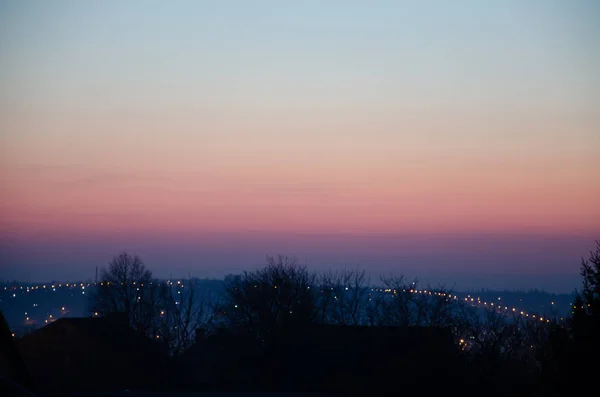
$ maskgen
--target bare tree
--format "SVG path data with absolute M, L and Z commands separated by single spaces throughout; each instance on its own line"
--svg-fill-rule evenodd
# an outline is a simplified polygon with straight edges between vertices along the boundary
M 195 281 L 191 278 L 188 282 L 171 285 L 165 282 L 161 286 L 160 299 L 158 303 L 158 314 L 154 322 L 154 337 L 166 344 L 171 355 L 175 356 L 181 354 L 190 347 L 201 332 L 208 331 L 212 320 L 213 299 L 210 292 L 199 291 Z
M 416 294 L 414 301 L 416 308 L 417 316 L 415 325 L 441 327 L 449 327 L 455 325 L 456 321 L 457 307 L 459 301 L 452 299 L 453 290 L 449 289 L 444 286 L 435 287 L 435 288 L 429 286 Z M 413 285 L 413 291 L 417 287 Z
M 384 300 L 381 309 L 386 319 L 386 323 L 380 325 L 386 325 L 407 326 L 416 325 L 418 321 L 417 318 L 420 314 L 415 311 L 415 306 L 414 301 L 416 296 L 413 292 L 413 287 L 416 292 L 416 280 L 411 284 L 407 283 L 403 275 L 397 276 L 381 277 L 384 288 L 384 293 L 388 294 Z
M 147 333 L 151 329 L 152 319 L 155 315 L 156 305 L 159 298 L 157 286 L 152 280 L 152 272 L 146 269 L 144 264 L 140 257 L 123 251 L 109 262 L 108 267 L 101 270 L 101 279 L 92 298 L 91 311 L 104 315 L 117 312 L 124 313 L 128 319 L 131 327 L 141 332 Z
M 372 326 L 383 326 L 390 325 L 390 318 L 388 315 L 389 307 L 390 307 L 389 303 L 386 299 L 387 297 L 381 292 L 379 288 L 373 288 L 369 296 L 367 309 L 366 314 L 367 321 L 367 325 Z
M 352 269 L 346 269 L 336 272 L 331 271 L 322 275 L 319 280 L 319 293 L 318 304 L 319 318 L 321 322 L 342 325 L 351 325 L 355 326 L 367 323 L 367 315 L 369 292 L 369 280 L 364 270 Z
M 285 256 L 279 256 L 278 258 L 268 257 L 266 267 L 253 272 L 245 272 L 240 276 L 228 278 L 226 288 L 226 299 L 223 309 L 225 313 L 228 326 L 233 329 L 252 333 L 263 343 L 268 343 L 277 331 L 288 328 L 297 328 L 313 323 L 316 319 L 316 310 L 314 293 L 315 275 L 303 267 L 297 265 L 296 261 Z
M 452 298 L 452 290 L 444 287 L 420 287 L 416 279 L 412 282 L 408 282 L 402 274 L 398 276 L 385 276 L 381 278 L 383 288 L 373 288 L 369 296 L 369 304 L 367 312 L 368 323 L 372 325 L 387 326 L 423 326 L 450 327 L 455 324 L 457 317 L 457 301 Z
M 597 321 L 600 316 L 600 239 L 596 243 L 596 251 L 590 251 L 590 256 L 588 260 L 581 258 L 581 264 L 580 273 L 583 278 L 581 291 L 578 294 L 580 303 L 576 308 L 583 316 L 594 317 Z

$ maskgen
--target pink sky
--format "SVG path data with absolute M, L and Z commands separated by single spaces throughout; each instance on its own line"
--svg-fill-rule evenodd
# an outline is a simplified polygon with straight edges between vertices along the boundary
M 221 250 L 198 249 L 179 258 L 193 267 L 193 258 L 216 259 L 232 250 L 253 259 L 285 248 L 320 263 L 342 258 L 384 262 L 401 251 L 395 243 L 382 244 L 374 257 L 372 235 L 421 239 L 409 248 L 426 256 L 431 248 L 439 255 L 423 266 L 434 268 L 449 246 L 429 248 L 426 239 L 442 236 L 465 236 L 444 269 L 522 270 L 534 274 L 543 263 L 529 260 L 545 245 L 570 247 L 554 253 L 553 270 L 570 257 L 576 262 L 600 235 L 600 76 L 599 29 L 587 2 L 527 2 L 514 1 L 433 7 L 427 4 L 402 5 L 382 1 L 378 6 L 313 2 L 259 4 L 218 2 L 209 8 L 191 4 L 180 8 L 158 3 L 144 8 L 134 2 L 104 4 L 64 3 L 59 7 L 14 3 L 0 6 L 0 230 L 2 267 L 78 266 L 79 261 L 103 265 L 116 250 L 138 248 L 152 260 L 161 256 L 151 248 L 164 241 L 164 256 L 176 251 L 177 242 L 207 239 Z M 465 256 L 475 235 L 485 236 L 491 252 L 503 257 L 502 263 L 478 264 Z M 520 256 L 511 256 L 519 235 L 538 239 L 535 247 Z M 96 254 L 68 257 L 84 248 Z M 297 232 L 312 238 L 296 244 Z M 318 237 L 325 235 L 343 238 L 336 242 Z M 252 246 L 256 234 L 263 239 Z
M 600 142 L 591 132 L 598 119 L 571 121 L 560 115 L 518 117 L 522 126 L 516 133 L 515 114 L 496 118 L 492 125 L 472 122 L 480 117 L 467 115 L 445 118 L 432 112 L 432 121 L 390 120 L 388 129 L 398 131 L 382 141 L 369 134 L 377 127 L 369 123 L 306 132 L 303 137 L 311 139 L 312 147 L 292 133 L 284 137 L 248 131 L 249 137 L 236 141 L 245 124 L 228 123 L 207 125 L 202 119 L 171 128 L 132 118 L 120 128 L 118 119 L 78 113 L 75 117 L 90 122 L 84 133 L 68 114 L 47 116 L 15 113 L 4 115 L 5 124 L 14 134 L 3 138 L 11 149 L 3 158 L 1 180 L 4 191 L 0 202 L 5 230 L 57 232 L 108 232 L 116 228 L 137 232 L 146 231 L 232 232 L 249 230 L 291 232 L 429 233 L 488 232 L 594 233 L 600 230 L 600 184 L 593 182 L 600 173 L 600 167 L 593 160 L 594 144 Z M 134 132 L 163 129 L 171 132 L 148 139 Z M 272 130 L 286 129 L 287 119 L 275 120 L 265 117 Z M 55 132 L 33 138 L 27 132 L 42 129 Z M 213 136 L 206 144 L 202 131 L 211 127 Z M 103 132 L 119 128 L 131 132 L 120 135 Z M 158 119 L 168 119 L 167 115 L 154 115 Z

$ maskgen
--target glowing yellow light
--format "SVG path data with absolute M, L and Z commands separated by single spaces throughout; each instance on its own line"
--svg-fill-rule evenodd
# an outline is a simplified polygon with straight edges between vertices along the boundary
M 65 309 L 64 305 L 61 309 L 63 312 Z

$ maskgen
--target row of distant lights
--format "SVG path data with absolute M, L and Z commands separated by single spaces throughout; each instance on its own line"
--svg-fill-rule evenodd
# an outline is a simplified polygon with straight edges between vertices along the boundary
M 41 285 L 42 290 L 47 289 L 52 289 L 53 293 L 58 288 L 68 287 L 73 288 L 77 288 L 81 287 L 82 293 L 85 296 L 85 288 L 91 285 L 104 285 L 104 282 L 96 283 L 81 283 L 65 283 L 53 284 L 48 287 L 47 285 Z M 27 293 L 31 291 L 38 290 L 40 289 L 40 285 L 36 286 L 31 286 L 33 287 L 26 286 L 24 290 L 23 286 L 18 287 L 14 286 L 10 290 L 22 290 L 23 293 Z M 44 323 L 48 323 L 54 321 L 53 315 L 50 314 L 47 320 L 46 318 Z M 177 281 L 177 285 L 181 288 L 185 287 L 181 281 Z M 30 317 L 29 317 L 27 312 L 25 312 L 26 321 L 30 321 Z M 94 317 L 98 317 L 99 313 L 94 311 Z M 64 305 L 61 309 L 62 312 L 66 311 Z M 35 302 L 32 307 L 36 307 L 39 305 Z M 169 285 L 173 285 L 173 282 L 169 281 L 168 282 Z M 110 282 L 106 282 L 107 286 L 112 284 Z M 16 293 L 13 293 L 13 298 L 16 297 Z M 136 285 L 136 282 L 132 282 L 132 285 Z M 8 288 L 9 287 L 4 287 L 5 292 Z M 143 287 L 144 283 L 138 284 Z M 161 315 L 164 315 L 164 312 L 161 312 Z M 180 304 L 177 301 L 176 304 Z M 139 288 L 136 289 L 139 291 Z M 177 293 L 180 294 L 180 291 Z M 124 283 L 120 283 L 123 285 Z
M 435 296 L 447 297 L 451 299 L 457 300 L 460 298 L 456 295 L 448 294 L 440 292 L 423 290 L 409 289 L 409 293 L 414 293 Z M 529 313 L 525 313 L 524 311 L 518 311 L 516 307 L 509 310 L 508 306 L 504 306 L 490 302 L 489 306 L 487 302 L 483 301 L 484 306 L 493 307 L 499 310 L 511 311 L 517 313 L 526 317 L 530 317 Z M 74 288 L 81 287 L 82 293 L 85 296 L 85 287 L 98 284 L 103 286 L 105 282 L 95 283 L 88 283 L 86 284 L 82 283 L 65 283 L 64 286 Z M 469 295 L 463 299 L 467 302 L 482 304 L 480 297 L 474 298 Z M 388 288 L 386 289 L 379 289 L 378 292 L 383 292 L 397 294 L 397 290 Z M 544 319 L 544 317 L 538 317 L 535 315 L 531 315 L 531 318 L 549 323 L 551 319 Z M 32 287 L 24 287 L 26 288 L 24 292 L 29 292 L 34 290 L 38 290 L 41 286 L 36 286 Z M 57 287 L 59 288 L 64 287 L 62 283 L 55 285 L 53 284 L 49 287 L 55 292 Z M 183 288 L 184 286 L 182 282 L 179 279 L 176 283 L 178 287 Z M 23 286 L 19 287 L 12 287 L 13 291 L 18 289 L 23 290 Z M 166 282 L 169 285 L 176 285 L 170 280 Z M 41 285 L 42 289 L 46 289 L 48 285 Z M 345 287 L 345 291 L 349 291 L 349 287 Z M 107 285 L 111 285 L 111 282 L 106 282 Z M 131 285 L 136 285 L 135 280 Z M 406 293 L 406 288 L 401 291 Z M 371 291 L 375 291 L 377 289 L 372 288 Z M 143 287 L 144 283 L 138 284 Z M 4 287 L 4 291 L 9 288 Z M 12 297 L 16 297 L 15 292 Z M 502 300 L 499 296 L 497 300 Z M 274 289 L 278 288 L 275 284 Z M 550 303 L 554 305 L 555 301 Z M 177 294 L 181 294 L 179 290 Z M 121 285 L 126 284 L 122 282 Z
M 495 306 L 494 302 L 490 302 L 489 306 L 487 301 L 481 301 L 480 297 L 472 297 L 469 295 L 463 299 L 466 302 L 475 304 L 476 303 L 480 305 L 483 303 L 484 307 L 491 307 L 509 312 L 517 313 L 526 317 L 530 317 L 529 313 L 525 313 L 524 311 L 519 311 L 516 307 L 511 309 L 507 306 L 503 306 L 497 303 Z M 423 295 L 438 296 L 447 297 L 451 299 L 457 300 L 461 299 L 456 295 L 448 294 L 440 292 L 423 290 L 419 290 L 409 289 L 408 293 L 425 294 Z M 550 323 L 552 320 L 533 314 L 532 313 L 531 318 L 544 322 Z M 380 292 L 383 292 L 397 294 L 397 290 L 387 288 L 389 289 L 379 289 Z M 401 291 L 406 293 L 406 288 Z M 498 297 L 498 301 L 500 301 L 502 297 Z M 555 305 L 554 300 L 550 304 Z M 371 289 L 372 292 L 376 289 Z
M 17 290 L 21 291 L 23 293 L 28 293 L 40 289 L 40 285 L 36 286 L 31 286 L 33 287 L 26 286 L 24 290 L 24 286 L 16 287 L 12 287 L 10 290 L 14 291 Z M 77 288 L 81 286 L 82 294 L 85 295 L 85 288 L 90 286 L 90 283 L 85 284 L 83 283 L 65 283 L 64 287 Z M 49 286 L 43 284 L 41 287 L 42 290 L 47 289 L 52 289 L 53 292 L 56 292 L 56 288 L 60 288 L 63 287 L 62 283 L 57 285 L 53 284 Z M 13 293 L 12 296 L 14 298 L 16 297 L 16 293 Z M 9 287 L 4 287 L 5 292 Z M 97 283 L 93 283 L 94 285 Z
M 5 291 L 9 290 L 15 291 L 19 290 L 23 290 L 23 292 L 28 292 L 41 289 L 51 289 L 56 292 L 56 288 L 67 287 L 75 288 L 80 286 L 83 289 L 92 285 L 99 285 L 103 286 L 105 283 L 101 282 L 86 283 L 80 282 L 78 283 L 63 283 L 48 285 L 42 284 L 44 285 L 30 286 L 32 287 L 26 286 L 24 290 L 23 286 L 4 287 Z M 177 285 L 182 288 L 185 287 L 181 281 L 177 281 Z M 167 285 L 176 285 L 171 281 L 167 281 Z M 133 285 L 137 285 L 139 284 L 134 281 L 130 283 Z M 107 282 L 106 281 L 106 285 L 111 285 L 111 282 Z M 140 286 L 144 287 L 144 283 L 139 283 Z M 123 285 L 126 283 L 122 282 L 119 284 Z M 154 283 L 150 282 L 151 286 Z

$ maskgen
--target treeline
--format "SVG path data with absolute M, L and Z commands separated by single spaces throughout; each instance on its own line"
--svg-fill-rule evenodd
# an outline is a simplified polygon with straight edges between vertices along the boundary
M 250 336 L 266 349 L 275 344 L 278 337 L 290 330 L 299 332 L 316 324 L 332 324 L 348 327 L 438 327 L 451 329 L 459 353 L 483 369 L 519 366 L 521 372 L 537 374 L 553 381 L 571 373 L 589 352 L 598 352 L 598 309 L 600 305 L 600 242 L 588 260 L 582 260 L 581 273 L 584 279 L 583 288 L 578 292 L 571 315 L 563 322 L 554 317 L 524 316 L 517 312 L 489 305 L 482 308 L 471 300 L 460 299 L 448 288 L 422 286 L 415 280 L 408 280 L 401 276 L 382 277 L 378 282 L 381 286 L 376 289 L 364 270 L 348 269 L 317 274 L 287 256 L 269 257 L 264 268 L 226 277 L 221 291 L 197 289 L 193 279 L 182 282 L 160 281 L 154 279 L 139 257 L 124 252 L 113 258 L 108 267 L 101 272 L 101 280 L 92 299 L 91 311 L 96 315 L 105 316 L 115 312 L 125 313 L 132 328 L 163 344 L 172 356 L 179 356 L 192 346 L 197 337 L 222 332 Z

